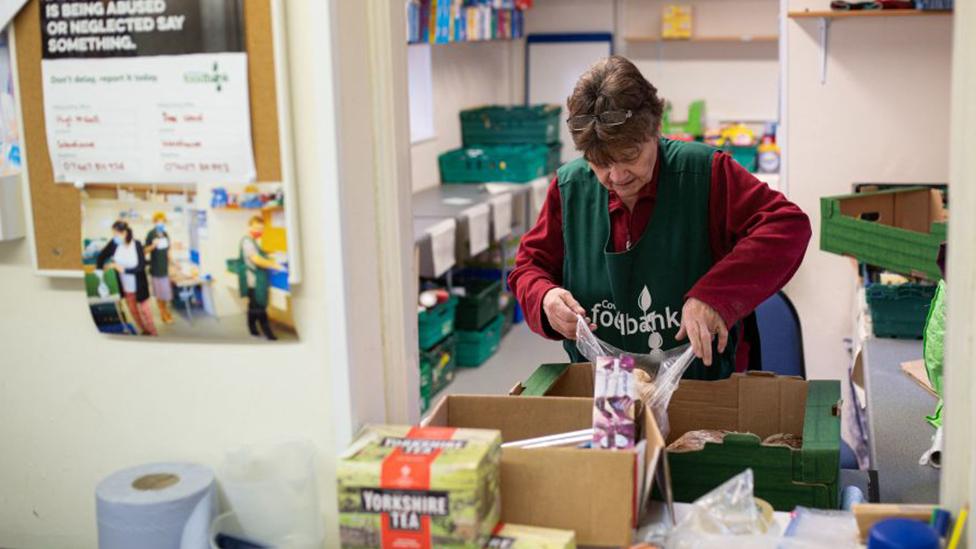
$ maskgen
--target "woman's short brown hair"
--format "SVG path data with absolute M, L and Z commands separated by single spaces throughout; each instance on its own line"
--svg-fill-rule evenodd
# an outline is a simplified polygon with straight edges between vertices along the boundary
M 578 80 L 567 104 L 570 119 L 575 116 L 598 115 L 604 112 L 617 110 L 632 111 L 632 116 L 622 124 L 608 127 L 594 120 L 581 130 L 571 132 L 577 150 L 582 152 L 587 161 L 599 166 L 606 166 L 615 161 L 629 160 L 636 156 L 642 144 L 658 136 L 664 101 L 658 97 L 656 88 L 644 78 L 636 66 L 624 57 L 615 55 L 603 59 L 591 66 Z

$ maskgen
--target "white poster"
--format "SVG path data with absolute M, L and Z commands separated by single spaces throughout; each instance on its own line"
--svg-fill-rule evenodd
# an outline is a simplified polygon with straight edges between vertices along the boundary
M 256 178 L 251 137 L 247 61 L 242 42 L 240 2 L 231 0 L 153 0 L 144 2 L 47 0 L 42 3 L 42 32 L 44 44 L 42 66 L 46 132 L 56 182 L 194 183 L 199 182 L 250 182 Z

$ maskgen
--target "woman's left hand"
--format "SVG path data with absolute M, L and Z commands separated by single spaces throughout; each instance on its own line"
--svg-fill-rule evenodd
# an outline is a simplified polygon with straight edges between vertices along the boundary
M 702 360 L 707 367 L 712 365 L 712 339 L 717 333 L 718 337 L 718 352 L 724 352 L 728 342 L 728 330 L 721 316 L 711 307 L 698 299 L 690 298 L 683 307 L 681 321 L 681 326 L 676 336 L 677 340 L 689 339 L 695 355 Z

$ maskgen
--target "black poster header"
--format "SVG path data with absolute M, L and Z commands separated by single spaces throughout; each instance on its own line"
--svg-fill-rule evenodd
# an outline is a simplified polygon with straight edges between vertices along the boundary
M 244 52 L 243 33 L 243 0 L 41 0 L 41 25 L 44 59 L 125 57 L 230 52 Z

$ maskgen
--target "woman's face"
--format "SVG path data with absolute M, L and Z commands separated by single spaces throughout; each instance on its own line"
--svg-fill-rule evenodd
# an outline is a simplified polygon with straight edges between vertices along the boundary
M 652 179 L 657 155 L 657 139 L 651 139 L 642 145 L 636 155 L 629 158 L 619 158 L 608 166 L 599 166 L 591 162 L 590 165 L 602 185 L 609 190 L 614 192 L 623 200 L 636 199 L 639 193 Z

